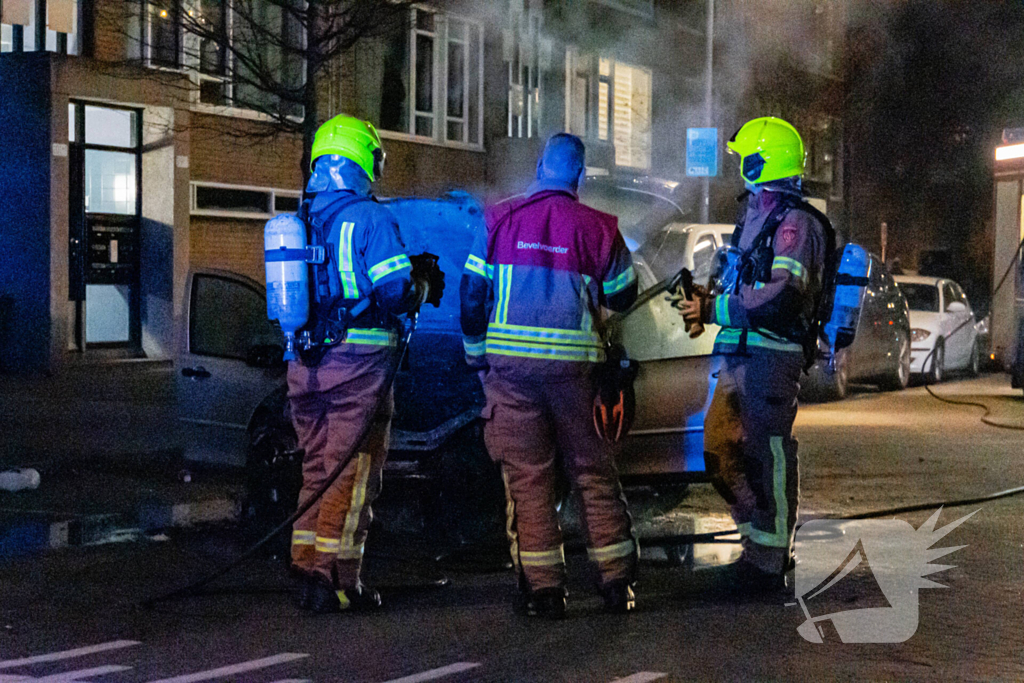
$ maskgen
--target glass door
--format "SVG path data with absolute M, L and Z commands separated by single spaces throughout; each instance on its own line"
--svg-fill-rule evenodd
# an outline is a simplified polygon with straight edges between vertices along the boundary
M 75 324 L 73 344 L 78 349 L 113 347 L 141 348 L 139 280 L 139 245 L 141 218 L 141 111 L 73 102 L 69 107 L 70 169 L 71 173 L 70 208 L 70 298 L 74 304 Z

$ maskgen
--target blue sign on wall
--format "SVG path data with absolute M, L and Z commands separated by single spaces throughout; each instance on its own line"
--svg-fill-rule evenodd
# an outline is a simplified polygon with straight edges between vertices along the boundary
M 686 160 L 686 175 L 690 177 L 696 177 L 717 176 L 718 146 L 718 137 L 717 128 L 687 128 Z

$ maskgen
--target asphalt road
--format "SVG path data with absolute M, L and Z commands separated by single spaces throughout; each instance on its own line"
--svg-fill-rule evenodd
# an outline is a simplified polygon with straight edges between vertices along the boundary
M 872 527 L 850 523 L 798 546 L 797 586 L 844 560 L 819 550 L 832 538 L 862 539 L 867 559 L 835 585 L 835 595 L 805 600 L 812 616 L 867 607 L 894 607 L 911 634 L 905 642 L 874 644 L 841 642 L 835 628 L 822 622 L 826 643 L 810 643 L 796 631 L 807 616 L 792 592 L 772 599 L 738 599 L 713 590 L 717 568 L 691 570 L 669 566 L 656 549 L 646 550 L 637 612 L 625 618 L 602 615 L 579 558 L 570 558 L 573 580 L 569 619 L 558 623 L 528 621 L 511 615 L 512 579 L 510 573 L 466 566 L 439 567 L 427 559 L 436 551 L 427 537 L 379 539 L 370 549 L 367 577 L 382 587 L 390 609 L 375 615 L 306 616 L 292 609 L 279 562 L 257 559 L 223 582 L 216 594 L 142 608 L 139 601 L 182 583 L 231 556 L 239 547 L 234 530 L 218 529 L 162 540 L 53 553 L 0 567 L 0 683 L 19 681 L 189 682 L 196 681 L 553 681 L 802 680 L 1018 680 L 1023 678 L 1024 496 L 942 512 L 937 527 L 979 511 L 935 545 L 962 548 L 938 560 L 924 550 L 936 540 L 919 530 L 930 512 L 900 516 L 913 526 Z M 918 387 L 898 394 L 861 391 L 840 404 L 803 407 L 795 430 L 801 443 L 802 493 L 801 520 L 976 495 L 1024 484 L 1024 439 L 1020 433 L 984 426 L 977 420 L 981 410 L 940 404 Z M 703 486 L 682 497 L 634 491 L 635 511 L 643 529 L 671 530 L 677 521 L 697 512 L 710 524 L 723 523 L 724 506 Z M 941 384 L 943 395 L 981 396 L 996 418 L 1024 425 L 1024 403 L 1001 376 Z M 911 588 L 929 559 L 952 567 L 929 576 L 947 589 Z M 451 586 L 431 589 L 427 582 L 444 570 Z M 887 616 L 878 616 L 873 631 L 883 634 L 894 626 Z M 886 592 L 894 579 L 908 579 L 901 592 Z

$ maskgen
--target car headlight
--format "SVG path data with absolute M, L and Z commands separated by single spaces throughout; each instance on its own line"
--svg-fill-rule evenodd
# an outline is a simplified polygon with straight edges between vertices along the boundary
M 911 331 L 911 338 L 912 342 L 921 342 L 927 340 L 931 336 L 931 332 L 927 330 L 919 328 L 912 328 Z

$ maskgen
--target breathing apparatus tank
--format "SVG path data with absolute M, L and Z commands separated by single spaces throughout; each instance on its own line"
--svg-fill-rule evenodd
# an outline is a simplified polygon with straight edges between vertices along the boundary
M 309 269 L 307 263 L 307 231 L 304 222 L 292 214 L 285 214 L 274 217 L 266 223 L 264 231 L 265 243 L 265 262 L 268 319 L 278 321 L 285 338 L 284 360 L 296 360 L 296 332 L 307 323 L 310 313 L 309 290 Z
M 836 351 L 851 345 L 856 333 L 865 289 L 868 283 L 868 273 L 870 265 L 869 255 L 863 247 L 850 243 L 844 247 L 836 272 L 831 317 L 824 325 L 824 331 L 833 359 Z

